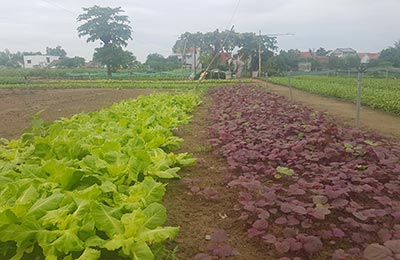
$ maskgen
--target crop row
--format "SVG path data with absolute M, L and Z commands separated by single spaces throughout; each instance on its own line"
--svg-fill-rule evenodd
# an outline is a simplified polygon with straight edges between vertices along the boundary
M 232 170 L 231 178 L 227 178 L 227 185 L 238 190 L 238 205 L 234 207 L 240 211 L 239 221 L 246 221 L 248 228 L 248 235 L 258 240 L 275 251 L 274 258 L 289 259 L 365 259 L 393 259 L 398 252 L 400 244 L 400 206 L 398 198 L 400 191 L 400 154 L 399 143 L 353 129 L 339 127 L 323 113 L 317 113 L 306 107 L 291 103 L 287 99 L 270 93 L 260 88 L 246 86 L 218 88 L 210 90 L 215 102 L 210 112 L 214 123 L 210 128 L 212 138 L 211 142 L 227 160 Z
M 165 227 L 166 209 L 160 203 L 165 192 L 165 185 L 157 179 L 177 178 L 180 167 L 193 163 L 194 159 L 185 153 L 175 154 L 171 151 L 177 148 L 182 140 L 172 135 L 172 129 L 189 121 L 189 113 L 200 103 L 198 97 L 190 94 L 178 95 L 158 94 L 121 102 L 101 111 L 84 114 L 78 114 L 69 119 L 64 118 L 51 124 L 45 124 L 37 115 L 33 121 L 32 131 L 24 134 L 17 140 L 1 139 L 0 154 L 0 256 L 5 259 L 94 259 L 162 259 L 162 244 L 165 240 L 174 238 L 178 231 L 177 227 Z
M 236 81 L 226 80 L 222 80 L 190 81 L 133 81 L 123 80 L 119 81 L 109 80 L 97 80 L 93 81 L 85 80 L 52 80 L 48 81 L 42 81 L 37 83 L 33 82 L 28 84 L 0 84 L 0 88 L 16 89 L 17 88 L 146 88 L 169 89 L 193 89 L 197 88 L 202 89 L 207 89 L 211 87 L 219 86 L 223 85 L 232 84 Z
M 207 83 L 215 83 L 219 84 L 234 83 L 236 80 L 226 80 L 222 79 L 218 80 L 212 79 L 200 82 L 191 80 L 158 80 L 150 78 L 146 80 L 119 79 L 65 79 L 47 79 L 43 78 L 39 79 L 27 79 L 26 82 L 24 78 L 6 77 L 0 77 L 0 85 L 13 85 L 13 84 L 20 85 L 28 85 L 43 84 L 41 85 L 50 84 L 64 84 L 68 85 L 79 84 L 102 84 L 106 83 L 119 84 L 193 84 L 206 82 Z M 246 80 L 243 82 L 249 83 L 251 80 Z
M 357 93 L 357 78 L 318 76 L 296 76 L 291 78 L 291 85 L 296 88 L 304 90 L 321 95 L 340 98 L 349 101 L 355 102 Z M 400 80 L 391 79 L 364 78 L 362 84 L 362 91 L 361 100 L 362 104 L 389 112 L 400 114 Z M 284 85 L 288 85 L 288 78 L 282 77 L 274 77 L 270 79 L 271 82 Z

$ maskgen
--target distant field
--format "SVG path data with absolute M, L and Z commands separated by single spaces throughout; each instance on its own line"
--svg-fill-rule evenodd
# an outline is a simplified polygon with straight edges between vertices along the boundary
M 195 81 L 183 80 L 179 81 L 163 80 L 143 80 L 139 81 L 131 80 L 37 80 L 29 82 L 28 84 L 23 83 L 5 84 L 0 84 L 0 88 L 142 88 L 177 89 L 195 89 L 193 88 L 206 89 L 212 87 L 229 84 L 234 84 L 238 81 L 230 80 L 213 80 Z
M 357 88 L 357 78 L 330 76 L 293 76 L 291 79 L 291 85 L 298 89 L 304 90 L 321 95 L 326 96 L 334 97 L 353 102 L 356 100 Z M 389 112 L 400 114 L 400 79 L 395 79 L 363 78 L 362 85 L 362 104 Z M 272 77 L 268 79 L 275 84 L 288 85 L 288 77 Z

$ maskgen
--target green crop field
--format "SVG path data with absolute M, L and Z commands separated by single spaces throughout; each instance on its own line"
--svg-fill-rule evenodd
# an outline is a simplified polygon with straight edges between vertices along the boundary
M 293 76 L 291 79 L 291 85 L 295 88 L 308 91 L 317 94 L 325 96 L 334 97 L 354 102 L 356 100 L 357 90 L 357 78 L 326 76 Z M 365 77 L 362 82 L 362 93 L 361 100 L 362 104 L 389 112 L 400 114 L 400 80 L 396 79 L 389 79 L 371 78 Z M 269 80 L 277 84 L 288 85 L 288 77 L 271 77 Z
M 178 178 L 177 172 L 184 166 L 194 163 L 195 159 L 186 153 L 173 153 L 183 140 L 171 134 L 173 129 L 190 121 L 190 114 L 200 102 L 200 98 L 191 94 L 176 95 L 166 94 L 157 94 L 121 102 L 103 110 L 86 114 L 78 114 L 69 119 L 61 119 L 51 124 L 47 124 L 37 117 L 33 121 L 32 133 L 26 133 L 17 140 L 0 139 L 0 216 L 1 222 L 0 259 L 98 259 L 101 254 L 114 254 L 104 259 L 115 259 L 118 255 L 131 259 L 154 259 L 155 255 L 160 253 L 162 242 L 175 237 L 180 228 L 164 226 L 166 218 L 166 208 L 161 204 L 165 191 L 165 184 L 161 183 L 160 179 Z

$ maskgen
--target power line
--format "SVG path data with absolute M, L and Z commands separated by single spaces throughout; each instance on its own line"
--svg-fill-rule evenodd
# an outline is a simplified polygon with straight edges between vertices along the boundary
M 76 16 L 77 14 L 77 13 L 60 5 L 59 4 L 49 0 L 41 0 L 42 2 L 46 2 L 46 3 L 51 5 L 57 8 L 72 14 Z
M 230 25 L 231 25 L 233 20 L 237 13 L 241 0 L 238 0 L 235 8 L 233 13 L 232 14 L 232 15 L 226 27 L 226 29 L 228 29 Z

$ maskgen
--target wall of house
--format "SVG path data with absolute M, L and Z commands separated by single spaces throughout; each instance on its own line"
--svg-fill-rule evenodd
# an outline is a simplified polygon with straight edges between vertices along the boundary
M 55 60 L 58 60 L 59 58 L 58 56 L 44 55 L 33 55 L 31 56 L 25 56 L 23 57 L 24 61 L 24 68 L 44 67 L 48 66 L 49 64 Z

